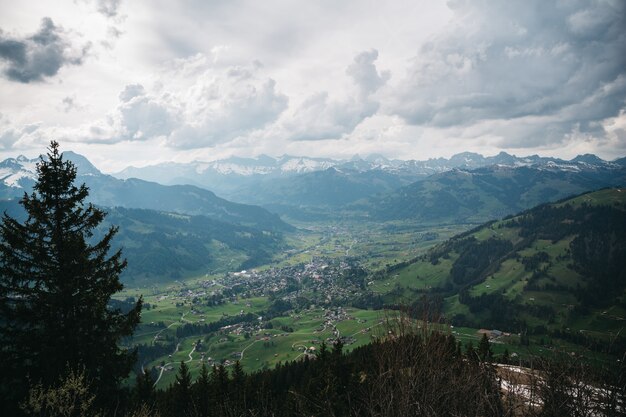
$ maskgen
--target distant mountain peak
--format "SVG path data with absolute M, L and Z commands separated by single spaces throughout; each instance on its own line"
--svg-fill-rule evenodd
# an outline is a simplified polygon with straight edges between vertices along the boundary
M 577 155 L 573 160 L 572 158 L 572 162 L 581 162 L 591 164 L 603 164 L 605 161 L 593 154 L 586 153 L 586 154 L 581 155 Z
M 63 151 L 63 157 L 68 160 L 72 162 L 77 168 L 79 175 L 101 175 L 102 173 L 84 156 L 79 154 L 72 151 Z
M 481 154 L 470 152 L 464 152 L 453 155 L 449 160 L 449 164 L 450 163 L 454 166 L 462 166 L 475 167 L 479 165 L 484 165 L 485 158 Z

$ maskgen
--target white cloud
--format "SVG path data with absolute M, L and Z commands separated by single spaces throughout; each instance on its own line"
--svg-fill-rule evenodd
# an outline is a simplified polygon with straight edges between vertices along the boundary
M 121 125 L 124 129 L 122 137 L 135 140 L 138 139 L 144 139 L 162 136 L 169 136 L 172 131 L 176 126 L 177 122 L 174 112 L 162 103 L 146 95 L 138 95 L 121 104 L 118 109 Z
M 124 141 L 144 141 L 155 138 L 162 138 L 165 144 L 171 148 L 188 149 L 214 146 L 262 128 L 275 120 L 287 106 L 289 98 L 276 90 L 275 81 L 257 74 L 260 65 L 240 66 L 215 66 L 205 56 L 197 55 L 187 60 L 178 60 L 156 78 L 149 89 L 138 83 L 126 85 L 120 93 L 118 106 L 101 120 L 94 123 L 83 125 L 73 134 L 67 135 L 73 140 L 100 143 L 112 143 Z
M 167 154 L 173 158 L 213 158 L 232 153 L 250 156 L 261 152 L 275 155 L 304 152 L 319 156 L 377 153 L 405 158 L 448 155 L 465 150 L 493 153 L 501 149 L 531 153 L 549 151 L 562 155 L 596 146 L 595 153 L 608 157 L 624 153 L 623 114 L 626 110 L 625 3 L 620 0 L 577 0 L 548 3 L 537 0 L 524 2 L 476 1 L 422 2 L 331 1 L 287 3 L 280 0 L 262 2 L 172 2 L 165 0 L 123 2 L 118 0 L 62 0 L 52 3 L 24 0 L 17 3 L 0 0 L 3 12 L 0 16 L 2 67 L 0 106 L 6 117 L 0 125 L 0 149 L 42 148 L 49 140 L 70 141 L 85 150 L 98 149 L 96 156 L 113 154 L 104 149 L 119 149 L 120 158 L 132 162 L 143 147 L 149 155 Z M 30 83 L 18 83 L 7 79 L 10 69 Z M 55 22 L 34 31 L 43 16 L 51 16 Z M 36 42 L 39 32 L 49 34 L 45 48 Z M 91 44 L 88 60 L 82 47 Z M 39 127 L 31 132 L 23 128 L 33 124 Z
M 289 100 L 287 96 L 278 91 L 274 80 L 258 74 L 258 65 L 251 66 L 207 67 L 200 68 L 201 74 L 196 77 L 193 83 L 179 99 L 185 103 L 181 123 L 166 140 L 168 145 L 175 148 L 197 148 L 211 146 L 229 141 L 239 136 L 251 133 L 266 126 L 277 119 L 280 114 L 287 108 Z
M 348 90 L 347 97 L 331 97 L 330 93 L 326 91 L 318 92 L 307 97 L 302 102 L 283 123 L 282 127 L 287 131 L 287 136 L 292 140 L 318 140 L 339 139 L 343 136 L 350 133 L 367 118 L 373 116 L 378 110 L 381 104 L 372 95 L 386 83 L 390 77 L 390 73 L 386 71 L 379 73 L 375 65 L 378 53 L 375 49 L 358 54 L 344 72 L 352 79 L 357 91 Z
M 420 50 L 406 78 L 396 86 L 395 98 L 385 110 L 402 116 L 408 123 L 444 129 L 458 126 L 471 131 L 474 125 L 485 135 L 500 137 L 499 145 L 510 148 L 547 145 L 579 140 L 581 136 L 570 134 L 575 131 L 592 135 L 604 135 L 599 121 L 615 115 L 625 106 L 626 88 L 626 56 L 622 51 L 626 50 L 625 14 L 626 6 L 623 2 L 595 2 L 592 9 L 588 9 L 588 2 L 547 3 L 539 1 L 516 3 L 458 1 L 454 5 L 457 18 L 452 30 L 436 36 Z

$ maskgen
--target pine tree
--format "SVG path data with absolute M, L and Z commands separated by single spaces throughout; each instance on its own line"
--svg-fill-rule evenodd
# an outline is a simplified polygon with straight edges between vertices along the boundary
M 211 385 L 213 397 L 212 400 L 213 405 L 217 408 L 218 415 L 224 415 L 226 412 L 226 404 L 228 403 L 229 381 L 228 373 L 223 365 L 214 365 L 211 374 Z
M 478 355 L 482 361 L 487 361 L 491 360 L 492 356 L 492 352 L 489 341 L 486 334 L 483 333 L 483 335 L 480 342 L 479 341 L 478 350 Z
M 506 347 L 502 355 L 501 359 L 501 363 L 508 364 L 510 360 L 510 356 L 509 352 L 507 348 Z
M 238 359 L 233 365 L 232 374 L 232 379 L 230 387 L 230 397 L 232 405 L 232 409 L 235 411 L 234 415 L 244 415 L 246 410 L 245 379 L 245 374 L 242 365 Z
M 155 382 L 150 374 L 149 370 L 144 369 L 137 375 L 136 380 L 136 384 L 133 390 L 133 399 L 136 407 L 139 407 L 143 405 L 147 406 L 150 410 L 155 404 L 155 399 L 156 395 L 154 385 Z
M 2 356 L 0 375 L 1 393 L 6 402 L 19 401 L 26 388 L 26 377 L 33 383 L 52 384 L 62 375 L 67 373 L 66 367 L 85 370 L 85 375 L 98 389 L 102 398 L 114 392 L 120 380 L 127 376 L 135 360 L 135 352 L 121 349 L 118 344 L 122 338 L 131 334 L 139 321 L 142 301 L 138 301 L 132 310 L 126 314 L 107 308 L 111 296 L 123 288 L 118 277 L 127 264 L 119 250 L 109 256 L 111 241 L 118 229 L 110 227 L 101 240 L 92 244 L 94 229 L 104 220 L 105 212 L 85 202 L 89 189 L 83 184 L 79 186 L 74 185 L 77 169 L 70 161 L 64 161 L 57 142 L 52 141 L 47 157 L 41 157 L 37 167 L 37 180 L 32 193 L 24 195 L 20 202 L 28 216 L 24 223 L 4 213 L 0 227 L 0 352 Z
M 205 362 L 203 362 L 201 368 L 200 373 L 192 388 L 194 403 L 196 406 L 196 414 L 200 417 L 206 417 L 209 415 L 210 405 L 210 379 L 208 369 Z
M 181 361 L 179 370 L 175 378 L 174 384 L 172 388 L 173 392 L 174 411 L 176 416 L 187 416 L 191 415 L 191 410 L 193 410 L 192 404 L 191 387 L 192 387 L 191 376 L 188 368 L 184 361 Z
M 471 340 L 470 340 L 467 345 L 465 355 L 468 360 L 473 362 L 478 360 L 478 356 L 473 346 L 473 344 Z

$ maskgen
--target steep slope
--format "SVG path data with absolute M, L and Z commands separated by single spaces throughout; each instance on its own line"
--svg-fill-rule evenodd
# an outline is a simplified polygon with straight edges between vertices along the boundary
M 442 223 L 480 222 L 514 213 L 537 205 L 602 187 L 626 184 L 626 170 L 613 168 L 575 166 L 567 170 L 562 166 L 556 168 L 520 167 L 516 168 L 497 166 L 476 169 L 471 171 L 455 170 L 435 175 L 401 188 L 384 196 L 370 199 L 369 203 L 355 207 L 367 210 L 373 218 L 380 220 L 415 220 L 423 222 Z
M 454 238 L 432 249 L 427 255 L 393 270 L 394 278 L 385 278 L 407 289 L 419 309 L 424 307 L 423 300 L 429 300 L 428 306 L 443 312 L 453 324 L 478 327 L 497 328 L 508 331 L 533 333 L 557 337 L 603 349 L 596 339 L 605 336 L 615 337 L 626 325 L 626 189 L 604 189 L 552 204 L 539 206 L 514 217 L 489 223 Z M 386 295 L 389 302 L 398 297 L 392 291 Z M 626 346 L 622 339 L 613 346 Z
M 119 230 L 112 244 L 113 249 L 122 248 L 124 257 L 128 258 L 128 266 L 122 276 L 125 282 L 132 285 L 146 285 L 156 281 L 176 279 L 195 274 L 233 271 L 250 268 L 270 261 L 273 254 L 284 246 L 281 234 L 265 232 L 252 228 L 218 221 L 205 216 L 194 216 L 150 210 L 118 208 L 104 208 L 107 213 L 104 223 L 95 231 L 94 238 L 99 240 L 111 225 L 119 226 Z M 0 210 L 22 220 L 26 214 L 16 200 L 0 201 Z

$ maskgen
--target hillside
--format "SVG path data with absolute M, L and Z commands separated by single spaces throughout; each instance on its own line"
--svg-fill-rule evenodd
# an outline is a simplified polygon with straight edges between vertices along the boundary
M 112 225 L 118 226 L 119 230 L 113 241 L 112 249 L 122 248 L 124 257 L 128 259 L 128 265 L 122 276 L 126 284 L 139 285 L 153 284 L 160 281 L 169 281 L 193 275 L 222 272 L 244 269 L 269 262 L 275 253 L 284 246 L 281 233 L 263 232 L 253 228 L 223 222 L 204 216 L 196 216 L 142 209 L 118 208 L 104 208 L 108 214 L 94 235 L 94 239 L 101 239 L 105 231 Z M 0 210 L 20 219 L 26 217 L 22 207 L 14 200 L 0 201 Z
M 512 214 L 537 205 L 606 186 L 620 186 L 626 184 L 626 170 L 593 166 L 565 168 L 559 166 L 554 168 L 490 166 L 469 171 L 463 170 L 455 170 L 435 175 L 401 188 L 383 196 L 371 198 L 367 203 L 353 206 L 358 209 L 367 210 L 372 218 L 383 221 L 388 220 L 414 220 L 427 223 L 478 223 Z
M 398 268 L 383 281 L 374 283 L 373 289 L 384 292 L 389 303 L 402 299 L 419 300 L 413 306 L 430 315 L 440 311 L 454 324 L 547 335 L 563 338 L 583 345 L 596 343 L 596 348 L 611 350 L 625 343 L 614 339 L 626 325 L 626 189 L 604 189 L 548 205 L 543 205 L 506 219 L 492 222 L 460 235 L 432 249 L 428 254 Z M 606 339 L 609 335 L 614 345 L 597 345 L 596 338 Z M 382 290 L 386 286 L 394 285 L 393 290 Z
M 379 193 L 388 192 L 408 183 L 405 179 L 393 174 L 382 170 L 359 171 L 333 168 L 329 168 L 325 170 L 312 172 L 285 178 L 265 178 L 253 186 L 243 187 L 237 192 L 236 199 L 240 201 L 258 204 L 265 206 L 274 205 L 281 205 L 297 207 L 311 207 L 336 208 Z
M 89 201 L 100 206 L 135 208 L 182 213 L 192 215 L 203 215 L 218 220 L 234 224 L 253 227 L 261 230 L 276 231 L 292 230 L 291 226 L 282 221 L 278 216 L 258 206 L 234 203 L 216 196 L 212 191 L 189 185 L 166 186 L 152 182 L 136 179 L 121 180 L 109 175 L 103 174 L 84 157 L 72 152 L 65 152 L 64 156 L 75 164 L 78 169 L 77 183 L 86 183 L 90 190 Z M 0 184 L 0 199 L 9 199 L 23 196 L 23 192 L 30 192 L 35 179 L 35 165 L 38 160 L 19 157 L 7 159 L 0 164 L 0 173 L 2 177 Z

